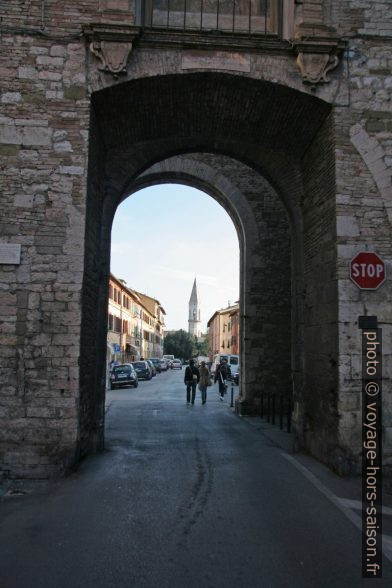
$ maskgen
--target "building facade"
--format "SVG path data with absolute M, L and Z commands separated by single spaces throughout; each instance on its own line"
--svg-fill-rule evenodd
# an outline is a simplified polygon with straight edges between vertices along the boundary
M 235 355 L 239 355 L 239 346 L 240 336 L 239 327 L 240 323 L 239 310 L 239 304 L 237 304 L 235 308 L 231 311 L 230 315 L 230 353 Z
M 143 351 L 142 355 L 146 358 L 153 357 L 162 357 L 163 353 L 163 349 L 165 318 L 166 313 L 159 301 L 145 294 L 137 292 L 136 293 L 145 310 L 142 310 L 143 328 Z
M 143 357 L 147 359 L 151 357 L 163 357 L 164 323 L 165 310 L 158 301 L 144 294 L 139 293 L 127 287 L 125 283 L 111 274 L 109 281 L 108 312 L 107 359 L 109 363 L 112 359 L 122 362 L 130 362 L 135 361 Z
M 181 11 L 178 3 L 128 0 L 11 1 L 2 4 L 0 68 L 2 82 L 0 132 L 1 277 L 0 340 L 1 395 L 0 400 L 0 466 L 4 477 L 48 477 L 70 469 L 83 456 L 104 447 L 106 328 L 110 266 L 110 233 L 114 214 L 121 200 L 147 186 L 175 180 L 203 190 L 228 210 L 238 233 L 241 265 L 240 280 L 241 395 L 235 408 L 242 414 L 258 414 L 262 392 L 289 394 L 292 400 L 296 444 L 340 472 L 359 471 L 361 458 L 362 316 L 376 316 L 383 335 L 383 471 L 392 471 L 392 326 L 392 108 L 392 3 L 388 0 L 284 0 L 255 3 L 214 2 L 215 10 L 200 11 L 192 1 Z M 359 289 L 350 277 L 350 261 L 361 251 L 377 253 L 386 263 L 386 281 L 376 290 Z M 231 266 L 216 242 L 209 261 Z M 196 218 L 190 220 L 190 230 L 197 230 Z
M 208 329 L 209 349 L 210 360 L 218 353 L 235 354 L 239 354 L 239 305 L 237 302 L 235 305 L 216 311 L 209 320 L 207 324 Z

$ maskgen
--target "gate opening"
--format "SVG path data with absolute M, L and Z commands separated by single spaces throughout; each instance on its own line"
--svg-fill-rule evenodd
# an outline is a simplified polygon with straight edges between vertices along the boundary
M 95 92 L 92 97 L 84 277 L 81 339 L 79 444 L 81 455 L 103 447 L 108 284 L 110 269 L 110 234 L 115 211 L 124 198 L 147 186 L 176 182 L 197 188 L 209 194 L 227 210 L 237 230 L 240 250 L 241 394 L 238 410 L 241 414 L 259 414 L 262 393 L 293 393 L 295 424 L 302 445 L 306 422 L 306 444 L 315 455 L 323 454 L 325 446 L 334 447 L 338 441 L 336 370 L 330 367 L 336 364 L 336 281 L 333 277 L 336 266 L 335 230 L 333 125 L 329 105 L 316 98 L 280 85 L 230 74 L 199 72 L 153 76 L 129 81 Z
M 128 362 L 142 358 L 162 357 L 165 332 L 185 331 L 195 339 L 192 353 L 196 356 L 198 348 L 211 356 L 222 349 L 228 352 L 238 352 L 239 343 L 232 334 L 228 335 L 229 323 L 218 351 L 209 348 L 207 322 L 215 312 L 239 301 L 239 244 L 235 228 L 226 211 L 215 200 L 205 193 L 182 184 L 162 184 L 142 189 L 128 197 L 119 205 L 114 218 L 111 235 L 111 277 L 113 284 L 109 289 L 107 364 L 113 361 Z M 194 280 L 196 280 L 197 298 L 196 307 L 191 309 L 189 303 Z M 189 360 L 188 346 L 180 358 Z

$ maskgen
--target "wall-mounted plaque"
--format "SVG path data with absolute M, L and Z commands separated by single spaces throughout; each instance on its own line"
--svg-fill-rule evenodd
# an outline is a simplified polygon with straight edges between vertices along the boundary
M 205 52 L 201 51 L 195 51 L 184 54 L 182 57 L 182 69 L 207 69 L 228 70 L 242 72 L 250 72 L 250 58 L 239 53 L 216 51 Z
M 20 264 L 21 246 L 20 244 L 10 244 L 0 243 L 0 264 L 13 264 L 17 265 Z

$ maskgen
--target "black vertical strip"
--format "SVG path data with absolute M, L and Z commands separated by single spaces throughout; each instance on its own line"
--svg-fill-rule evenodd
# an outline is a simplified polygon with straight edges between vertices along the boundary
M 377 317 L 359 317 L 359 325 L 362 330 L 362 578 L 382 578 L 382 329 L 376 327 Z

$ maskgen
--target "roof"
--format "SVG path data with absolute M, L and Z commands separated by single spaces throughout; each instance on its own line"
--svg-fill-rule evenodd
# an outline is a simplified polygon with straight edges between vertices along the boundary
M 239 309 L 239 304 L 237 303 L 224 309 L 217 310 L 211 317 L 207 323 L 207 327 L 209 327 L 211 322 L 213 321 L 216 316 L 216 315 L 231 314 L 235 314 Z
M 148 309 L 150 313 L 154 314 L 155 317 L 156 313 L 156 307 L 159 307 L 164 315 L 166 315 L 166 313 L 163 307 L 160 302 L 156 299 L 145 294 L 139 293 L 141 292 L 136 292 L 137 296 L 139 297 L 146 308 Z
M 162 314 L 166 315 L 166 313 L 159 301 L 145 294 L 142 294 L 126 286 L 125 282 L 110 273 L 110 279 L 117 284 L 120 288 L 128 293 L 132 297 L 151 314 L 156 318 L 156 305 L 162 310 Z
M 138 295 L 135 291 L 126 286 L 125 282 L 115 276 L 111 273 L 110 274 L 109 278 L 118 285 L 121 289 L 125 290 L 128 294 L 134 297 L 137 301 L 137 302 L 141 303 L 140 297 Z

